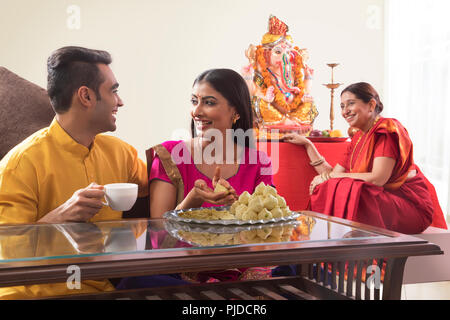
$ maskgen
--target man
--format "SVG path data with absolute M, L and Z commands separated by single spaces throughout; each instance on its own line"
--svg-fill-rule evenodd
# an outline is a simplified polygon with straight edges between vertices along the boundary
M 100 133 L 116 130 L 116 114 L 123 103 L 118 94 L 118 83 L 109 65 L 112 61 L 110 54 L 104 51 L 94 50 L 78 47 L 63 47 L 52 53 L 47 62 L 48 77 L 47 91 L 56 115 L 50 126 L 35 133 L 13 149 L 0 162 L 0 224 L 82 222 L 121 219 L 123 214 L 103 205 L 104 192 L 103 185 L 108 183 L 125 182 L 137 183 L 139 187 L 139 197 L 146 196 L 148 192 L 147 172 L 145 163 L 139 159 L 134 148 L 117 138 Z M 17 292 L 30 296 L 63 294 L 67 289 L 65 284 L 58 284 L 35 286 L 33 290 L 24 287 L 6 288 L 6 297 L 24 297 Z M 86 285 L 72 293 L 92 292 L 113 289 L 109 282 L 91 281 L 91 285 Z

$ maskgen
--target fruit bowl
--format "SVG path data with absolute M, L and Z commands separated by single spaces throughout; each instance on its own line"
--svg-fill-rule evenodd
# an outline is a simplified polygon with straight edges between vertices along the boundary
M 318 137 L 314 137 L 308 136 L 307 138 L 313 142 L 341 142 L 345 141 L 349 139 L 348 137 L 324 137 L 322 136 Z
M 312 141 L 317 142 L 336 142 L 345 141 L 349 138 L 347 137 L 343 137 L 343 136 L 340 130 L 320 130 L 316 129 L 311 131 L 307 137 L 309 139 Z

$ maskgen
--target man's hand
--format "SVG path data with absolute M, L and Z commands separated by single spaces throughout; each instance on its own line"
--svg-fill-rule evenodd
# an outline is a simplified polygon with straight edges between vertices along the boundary
M 104 189 L 103 186 L 92 183 L 84 189 L 77 190 L 72 196 L 72 197 L 60 206 L 47 214 L 40 220 L 37 222 L 48 223 L 80 222 L 86 222 L 96 214 L 98 213 L 103 206 Z
M 104 239 L 102 231 L 93 223 L 85 223 L 81 224 L 78 223 L 74 224 L 68 224 L 62 225 L 57 227 L 69 241 L 76 250 L 80 253 L 93 253 L 104 252 L 105 246 L 103 241 Z

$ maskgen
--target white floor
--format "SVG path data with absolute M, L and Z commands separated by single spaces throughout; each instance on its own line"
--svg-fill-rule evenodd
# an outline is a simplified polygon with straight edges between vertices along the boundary
M 450 281 L 445 282 L 438 282 L 417 284 L 413 284 L 403 285 L 402 290 L 402 300 L 450 300 Z

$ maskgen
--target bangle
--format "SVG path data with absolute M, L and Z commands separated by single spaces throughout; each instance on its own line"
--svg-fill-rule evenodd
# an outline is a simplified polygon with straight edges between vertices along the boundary
M 320 165 L 325 161 L 324 157 L 321 157 L 321 158 L 315 161 L 311 162 L 310 161 L 310 165 L 314 167 Z

